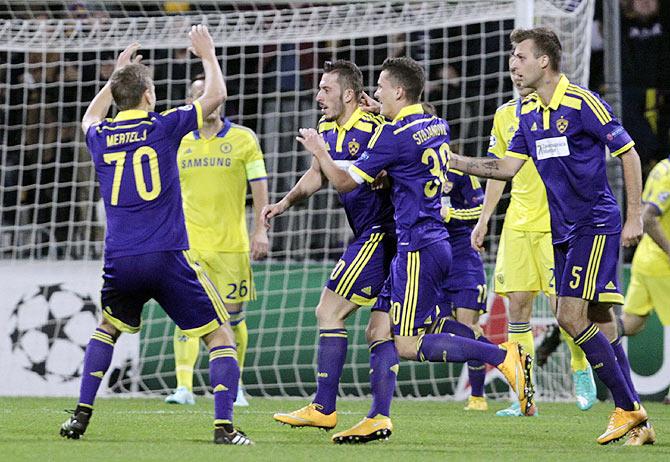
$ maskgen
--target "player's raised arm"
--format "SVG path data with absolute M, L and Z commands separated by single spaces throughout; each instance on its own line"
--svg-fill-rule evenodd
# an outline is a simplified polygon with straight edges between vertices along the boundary
M 284 198 L 278 202 L 273 204 L 267 205 L 262 209 L 260 218 L 267 229 L 270 227 L 270 219 L 280 215 L 293 205 L 306 199 L 322 188 L 325 182 L 317 161 L 313 159 L 311 167 L 300 179 Z
M 81 127 L 84 133 L 87 133 L 89 127 L 94 124 L 98 123 L 104 119 L 113 101 L 110 82 L 108 81 L 92 101 L 88 107 L 83 117 Z M 115 67 L 115 71 L 132 62 L 139 63 L 143 56 L 137 55 L 133 60 L 133 55 L 140 47 L 139 42 L 133 42 L 119 54 Z
M 319 166 L 322 172 L 335 188 L 341 193 L 345 193 L 351 191 L 359 185 L 348 172 L 341 169 L 333 160 L 327 152 L 325 142 L 319 133 L 314 129 L 307 129 L 303 128 L 299 130 L 300 134 L 296 139 L 310 152 L 313 154 L 315 159 L 318 160 Z
M 639 156 L 633 146 L 632 148 L 620 155 L 622 163 L 625 191 L 626 189 L 626 219 L 622 231 L 621 239 L 624 246 L 629 246 L 637 244 L 641 238 L 643 233 L 642 208 L 641 201 L 642 183 L 641 166 Z
M 227 88 L 224 81 L 220 65 L 216 56 L 214 44 L 212 38 L 205 25 L 192 26 L 189 36 L 191 40 L 191 44 L 190 51 L 202 60 L 205 76 L 204 93 L 196 100 L 201 106 L 204 119 L 227 99 Z
M 462 172 L 481 177 L 490 178 L 506 181 L 511 180 L 524 164 L 525 160 L 517 157 L 507 156 L 502 159 L 474 158 L 451 153 L 449 159 L 449 166 Z

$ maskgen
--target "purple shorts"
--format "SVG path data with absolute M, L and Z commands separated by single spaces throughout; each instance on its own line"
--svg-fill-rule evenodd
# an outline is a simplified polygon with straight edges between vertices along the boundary
M 141 315 L 144 304 L 151 298 L 155 299 L 169 316 L 187 335 L 198 337 L 212 332 L 229 318 L 221 298 L 214 286 L 198 263 L 192 260 L 187 251 L 163 251 L 125 257 L 106 259 L 104 264 L 103 285 L 101 296 L 104 317 L 120 331 L 133 333 L 139 331 L 141 326 Z
M 486 277 L 482 260 L 478 252 L 471 247 L 468 234 L 459 239 L 449 239 L 452 246 L 452 270 L 445 281 L 444 290 L 445 301 L 439 305 L 442 311 L 441 316 L 447 315 L 457 308 L 466 308 L 482 313 L 486 313 L 487 290 Z
M 391 265 L 391 273 L 372 310 L 389 312 L 391 316 L 394 335 L 403 336 L 415 336 L 424 332 L 434 321 L 438 313 L 438 303 L 444 299 L 443 292 L 444 281 L 448 274 L 451 264 L 451 247 L 446 239 L 431 244 L 417 251 L 405 252 L 398 252 Z
M 623 304 L 623 298 L 618 279 L 618 265 L 620 246 L 620 234 L 603 235 L 577 235 L 572 237 L 566 242 L 554 245 L 555 273 L 555 284 L 558 296 L 565 296 L 579 298 L 594 302 Z
M 333 270 L 327 283 L 326 287 L 341 296 L 360 306 L 368 306 L 375 303 L 375 299 L 381 290 L 389 274 L 391 262 L 396 253 L 396 236 L 370 228 L 348 246 Z

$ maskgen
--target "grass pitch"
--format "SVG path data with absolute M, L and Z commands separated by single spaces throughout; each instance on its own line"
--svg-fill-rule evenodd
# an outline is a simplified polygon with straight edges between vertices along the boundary
M 656 445 L 635 448 L 622 446 L 622 441 L 601 448 L 594 440 L 605 428 L 612 404 L 600 403 L 587 412 L 579 411 L 573 403 L 545 403 L 540 405 L 540 418 L 501 418 L 493 416 L 495 411 L 506 406 L 505 402 L 489 400 L 490 410 L 485 413 L 462 411 L 463 403 L 395 399 L 392 409 L 394 432 L 389 441 L 357 446 L 332 444 L 329 437 L 334 433 L 315 429 L 293 429 L 272 421 L 273 412 L 294 410 L 308 401 L 250 398 L 250 408 L 236 408 L 236 422 L 257 444 L 253 447 L 216 446 L 212 442 L 212 399 L 200 398 L 195 406 L 165 405 L 161 399 L 98 399 L 92 421 L 84 438 L 78 441 L 62 439 L 58 434 L 59 426 L 68 416 L 62 409 L 73 408 L 74 399 L 48 398 L 0 398 L 0 461 L 155 461 L 159 462 L 244 461 L 381 461 L 450 460 L 531 461 L 542 460 L 569 461 L 670 460 L 670 406 L 654 403 L 645 404 L 659 437 Z M 369 400 L 339 400 L 337 430 L 342 430 L 359 421 L 367 412 Z

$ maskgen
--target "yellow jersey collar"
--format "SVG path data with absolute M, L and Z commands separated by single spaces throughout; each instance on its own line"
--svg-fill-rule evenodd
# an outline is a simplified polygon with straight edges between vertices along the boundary
M 423 106 L 419 103 L 407 106 L 406 106 L 401 109 L 391 123 L 395 123 L 403 118 L 409 116 L 409 115 L 424 114 Z
M 358 107 L 352 114 L 345 124 L 340 127 L 346 131 L 349 131 L 364 115 L 364 113 L 360 107 Z
M 142 119 L 148 117 L 148 112 L 143 110 L 132 109 L 128 110 L 120 111 L 113 120 L 113 122 Z
M 550 101 L 548 106 L 544 106 L 544 105 L 541 99 L 538 94 L 537 103 L 537 111 L 541 107 L 546 109 L 547 108 L 553 110 L 558 109 L 568 87 L 570 83 L 567 77 L 562 73 L 561 76 Z

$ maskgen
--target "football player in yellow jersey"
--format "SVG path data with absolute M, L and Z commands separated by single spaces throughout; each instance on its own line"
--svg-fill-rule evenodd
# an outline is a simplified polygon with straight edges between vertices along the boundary
M 247 328 L 243 308 L 244 301 L 255 300 L 256 295 L 249 255 L 255 260 L 264 258 L 268 251 L 268 234 L 260 219 L 260 212 L 268 202 L 267 176 L 262 152 L 256 136 L 252 130 L 221 118 L 221 107 L 206 118 L 202 129 L 190 133 L 183 138 L 179 148 L 178 161 L 185 217 L 191 253 L 212 280 L 223 298 L 235 336 L 239 366 L 242 371 L 248 340 Z M 177 404 L 195 404 L 192 392 L 193 370 L 199 351 L 199 339 L 187 337 L 176 327 L 174 338 L 177 390 L 166 398 L 166 402 Z M 245 211 L 247 182 L 250 186 L 253 202 L 255 228 L 250 240 L 247 230 Z M 199 75 L 193 80 L 190 90 L 190 98 L 195 99 L 203 92 L 204 79 Z M 240 383 L 235 404 L 242 407 L 248 405 Z
M 644 208 L 643 217 L 645 235 L 636 250 L 631 267 L 631 279 L 624 304 L 623 327 L 625 335 L 635 335 L 644 329 L 647 318 L 653 309 L 655 310 L 663 326 L 670 326 L 670 307 L 666 296 L 670 291 L 670 212 L 670 159 L 665 159 L 657 164 L 652 170 L 646 183 L 643 195 Z M 670 391 L 664 402 L 670 405 Z
M 512 181 L 511 200 L 506 213 L 499 244 L 494 275 L 494 292 L 509 299 L 508 340 L 520 343 L 531 356 L 535 356 L 534 338 L 530 324 L 534 297 L 541 291 L 549 298 L 552 311 L 556 310 L 555 289 L 553 283 L 554 262 L 549 213 L 545 188 L 533 162 L 526 162 Z M 577 347 L 571 337 L 562 331 L 570 350 L 577 405 L 582 410 L 588 410 L 596 402 L 596 389 L 592 371 L 583 351 Z M 490 138 L 488 156 L 503 158 L 510 142 L 519 125 L 518 110 L 518 98 L 504 104 L 497 109 Z M 489 178 L 486 187 L 482 213 L 471 235 L 472 247 L 481 251 L 488 228 L 488 223 L 503 193 L 506 182 Z M 510 407 L 496 412 L 497 416 L 524 416 L 515 400 Z M 516 86 L 521 97 L 528 96 L 533 90 Z

